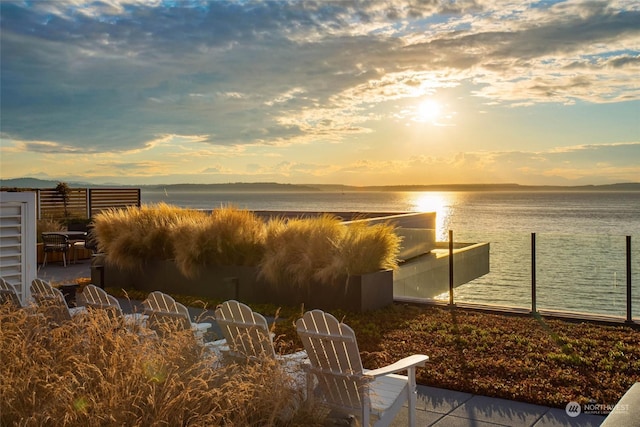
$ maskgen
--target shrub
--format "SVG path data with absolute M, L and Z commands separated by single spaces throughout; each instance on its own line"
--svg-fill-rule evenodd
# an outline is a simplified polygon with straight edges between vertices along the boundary
M 218 366 L 214 356 L 201 345 L 190 331 L 175 332 L 161 341 L 147 333 L 136 333 L 115 324 L 106 311 L 91 311 L 53 328 L 43 316 L 27 314 L 26 310 L 13 311 L 9 306 L 0 304 L 0 377 L 0 425 L 78 425 L 89 426 L 112 425 L 275 425 L 321 425 L 321 413 L 307 408 L 302 402 L 302 391 L 294 387 L 291 378 L 285 374 L 279 364 L 269 360 L 257 364 Z
M 208 265 L 216 266 L 223 265 L 258 265 L 264 253 L 265 223 L 252 212 L 231 207 L 214 210 L 211 215 L 201 220 L 184 222 L 175 229 L 174 238 L 175 259 L 178 267 L 185 276 L 194 276 L 200 267 Z
M 329 283 L 340 277 L 367 273 L 397 267 L 396 258 L 400 248 L 400 238 L 396 235 L 392 226 L 384 224 L 370 225 L 363 223 L 343 224 L 336 216 L 324 215 L 319 217 L 286 221 L 279 219 L 269 221 L 265 243 L 265 256 L 260 266 L 260 274 L 270 282 L 284 285 L 301 286 L 310 280 Z

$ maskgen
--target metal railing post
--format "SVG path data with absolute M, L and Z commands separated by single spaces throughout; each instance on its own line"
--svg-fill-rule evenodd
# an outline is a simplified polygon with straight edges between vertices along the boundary
M 91 218 L 90 199 L 90 193 L 91 189 L 90 188 L 86 188 L 85 191 L 85 204 L 86 218 L 90 219 Z
M 627 286 L 626 291 L 626 323 L 633 323 L 632 314 L 632 275 L 631 252 L 631 236 L 626 236 L 626 270 L 627 278 L 626 282 Z
M 453 292 L 454 288 L 454 266 L 453 261 L 454 263 L 453 256 L 453 230 L 449 230 L 449 305 L 452 306 L 454 305 L 454 296 Z
M 93 208 L 92 210 L 93 196 L 93 192 L 91 188 L 89 188 L 87 192 L 87 206 L 88 218 L 92 218 L 92 214 Z
M 536 288 L 536 233 L 531 233 L 531 311 L 533 314 L 537 313 Z

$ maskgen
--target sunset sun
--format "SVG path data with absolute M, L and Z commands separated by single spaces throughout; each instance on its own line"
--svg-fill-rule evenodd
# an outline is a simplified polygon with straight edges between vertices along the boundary
M 441 111 L 441 106 L 437 101 L 433 100 L 426 100 L 419 105 L 417 111 L 417 116 L 420 121 L 429 122 L 436 122 L 440 115 Z

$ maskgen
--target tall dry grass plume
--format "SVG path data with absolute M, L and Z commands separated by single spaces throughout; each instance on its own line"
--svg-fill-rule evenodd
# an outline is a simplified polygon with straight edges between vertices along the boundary
M 295 286 L 301 286 L 309 281 L 319 271 L 332 263 L 337 244 L 342 236 L 343 228 L 339 219 L 330 215 L 323 215 L 315 218 L 295 219 L 286 220 L 282 219 L 273 219 L 268 223 L 265 244 L 265 255 L 260 267 L 260 274 L 272 283 Z
M 175 261 L 178 267 L 185 276 L 195 276 L 199 269 L 205 266 L 236 265 L 258 265 L 264 253 L 265 223 L 253 212 L 232 207 L 226 207 L 214 210 L 207 218 L 190 221 L 186 221 L 176 228 L 174 235 Z
M 336 216 L 324 215 L 320 217 L 288 220 L 278 219 L 269 222 L 267 228 L 265 256 L 261 264 L 260 274 L 272 283 L 295 286 L 301 286 L 311 280 L 324 283 L 330 283 L 340 277 L 367 273 L 397 267 L 397 258 L 401 241 L 392 226 L 386 224 L 368 225 L 364 223 L 344 224 Z
M 256 364 L 220 366 L 214 356 L 199 343 L 191 331 L 174 332 L 162 340 L 144 330 L 132 330 L 110 318 L 107 312 L 99 310 L 87 312 L 57 326 L 50 325 L 44 316 L 31 314 L 26 310 L 15 310 L 6 304 L 0 306 L 0 388 L 0 426 L 96 426 L 135 425 L 140 426 L 191 425 L 267 426 L 322 425 L 323 412 L 307 407 L 303 402 L 303 393 L 276 362 L 268 360 Z
M 344 268 L 349 275 L 357 275 L 379 270 L 394 269 L 398 267 L 398 257 L 401 247 L 402 239 L 395 231 L 395 227 L 389 224 L 382 223 L 370 225 L 363 222 L 355 222 L 347 225 L 347 229 L 340 246 L 339 257 L 345 264 Z
M 173 260 L 185 276 L 194 277 L 205 266 L 259 265 L 261 276 L 275 284 L 286 286 L 303 286 L 308 281 L 330 283 L 340 277 L 367 273 L 396 267 L 401 242 L 392 226 L 384 224 L 371 225 L 358 222 L 346 225 L 337 217 L 327 214 L 318 217 L 286 219 L 274 218 L 266 224 L 253 212 L 230 207 L 213 210 L 211 214 L 163 204 L 147 205 L 140 208 L 132 207 L 121 210 L 109 210 L 98 214 L 94 220 L 96 237 L 99 247 L 106 255 L 106 262 L 121 268 L 142 268 L 148 260 Z
M 100 250 L 106 254 L 106 262 L 122 268 L 139 268 L 148 260 L 166 260 L 173 259 L 175 255 L 173 241 L 173 234 L 177 228 L 186 223 L 196 223 L 205 221 L 208 215 L 203 212 L 178 207 L 162 203 L 122 209 L 113 209 L 101 212 L 94 219 L 94 231 Z

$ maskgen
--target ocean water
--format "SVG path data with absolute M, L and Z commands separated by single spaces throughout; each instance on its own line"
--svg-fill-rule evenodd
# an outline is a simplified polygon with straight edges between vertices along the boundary
M 640 318 L 640 192 L 564 191 L 534 192 L 529 191 L 511 192 L 283 192 L 276 193 L 184 191 L 180 192 L 142 190 L 142 203 L 160 202 L 199 209 L 210 209 L 232 205 L 240 208 L 259 211 L 396 212 L 436 212 L 437 240 L 447 241 L 449 230 L 453 231 L 454 240 L 460 242 L 490 242 L 490 273 L 455 289 L 455 302 L 467 302 L 529 308 L 531 303 L 531 234 L 536 232 L 536 264 L 537 308 L 626 316 L 626 236 L 631 236 L 633 318 Z

